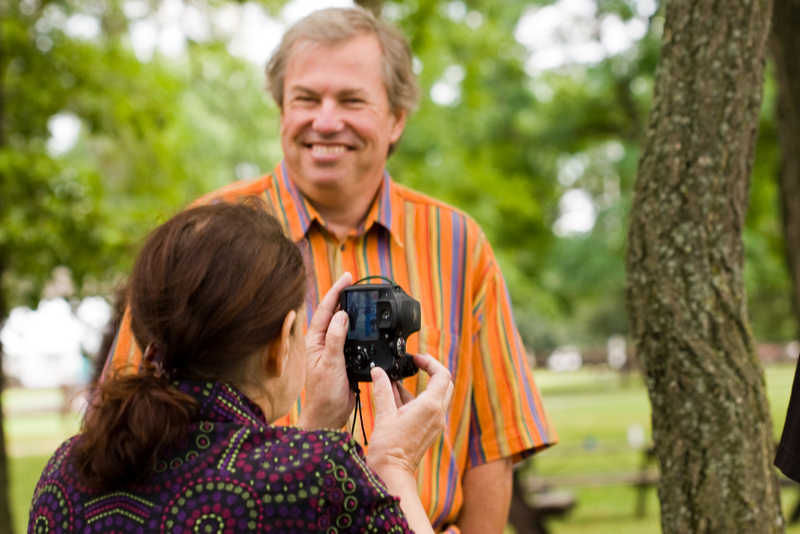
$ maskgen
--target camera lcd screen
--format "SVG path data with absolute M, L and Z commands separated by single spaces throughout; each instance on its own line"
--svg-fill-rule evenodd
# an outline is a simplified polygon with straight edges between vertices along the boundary
M 379 292 L 376 290 L 369 290 L 365 291 L 355 291 L 347 293 L 347 299 L 346 308 L 349 318 L 349 327 L 347 339 L 370 341 L 379 339 L 379 334 L 377 326 L 378 318 L 377 320 L 376 304 L 379 298 Z

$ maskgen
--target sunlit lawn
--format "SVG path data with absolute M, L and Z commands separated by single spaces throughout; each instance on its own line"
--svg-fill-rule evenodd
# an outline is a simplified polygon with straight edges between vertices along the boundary
M 572 491 L 578 503 L 565 519 L 554 519 L 549 524 L 552 534 L 647 534 L 660 532 L 658 503 L 655 488 L 647 489 L 644 518 L 636 518 L 637 492 L 627 480 L 638 471 L 642 457 L 640 450 L 629 443 L 629 431 L 635 436 L 637 427 L 644 430 L 645 440 L 650 443 L 649 403 L 645 389 L 635 374 L 625 383 L 617 373 L 603 368 L 586 368 L 578 372 L 558 374 L 538 369 L 535 374 L 561 441 L 559 445 L 537 456 L 533 468 L 537 476 L 555 490 Z M 25 532 L 30 499 L 36 482 L 49 456 L 63 439 L 77 432 L 78 422 L 76 416 L 62 416 L 59 412 L 25 413 L 20 411 L 59 406 L 63 397 L 60 391 L 37 391 L 9 390 L 4 393 L 3 401 L 7 414 L 5 426 L 11 460 L 11 495 L 17 533 Z M 766 376 L 776 435 L 780 434 L 794 374 L 794 363 L 768 365 Z M 791 487 L 783 490 L 784 513 L 788 514 L 800 499 L 800 487 Z M 800 525 L 791 525 L 786 532 L 800 534 Z
M 637 375 L 632 375 L 626 383 L 617 373 L 602 367 L 586 368 L 574 373 L 554 373 L 540 369 L 534 372 L 551 417 L 559 433 L 560 444 L 536 457 L 533 469 L 553 490 L 567 490 L 574 493 L 578 503 L 565 519 L 553 519 L 549 524 L 552 534 L 647 534 L 660 532 L 659 512 L 655 487 L 646 490 L 645 518 L 636 518 L 637 491 L 630 483 L 620 482 L 629 479 L 639 471 L 642 460 L 641 450 L 629 444 L 628 433 L 638 427 L 645 429 L 646 441 L 650 443 L 650 406 L 646 391 Z M 769 400 L 772 410 L 776 439 L 780 435 L 794 375 L 794 362 L 768 365 L 766 371 Z M 800 486 L 783 489 L 783 512 L 788 516 L 800 499 Z M 787 533 L 800 533 L 799 524 L 788 526 Z M 598 486 L 605 479 L 614 485 Z

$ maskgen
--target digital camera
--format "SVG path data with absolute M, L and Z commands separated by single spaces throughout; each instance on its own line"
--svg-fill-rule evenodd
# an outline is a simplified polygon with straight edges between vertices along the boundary
M 393 382 L 418 373 L 418 367 L 412 362 L 412 355 L 406 353 L 406 339 L 410 334 L 419 331 L 421 322 L 420 311 L 420 303 L 405 293 L 401 287 L 395 284 L 364 284 L 349 286 L 340 293 L 341 308 L 347 312 L 349 317 L 348 331 L 344 351 L 347 373 L 351 382 L 371 382 L 370 370 L 376 366 L 381 367 Z

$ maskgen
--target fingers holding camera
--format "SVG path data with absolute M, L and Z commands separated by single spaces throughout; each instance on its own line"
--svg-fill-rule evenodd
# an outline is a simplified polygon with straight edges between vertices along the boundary
M 433 532 L 419 498 L 414 474 L 423 456 L 443 429 L 452 394 L 452 385 L 449 371 L 428 354 L 420 357 L 415 356 L 415 362 L 426 372 L 430 373 L 430 379 L 425 390 L 416 398 L 398 382 L 393 384 L 383 370 L 378 367 L 372 369 L 375 422 L 366 462 L 376 471 L 393 495 L 400 497 L 400 504 L 414 532 Z
M 333 286 L 323 299 L 314 314 L 306 336 L 307 371 L 306 377 L 305 400 L 297 426 L 309 429 L 338 429 L 344 426 L 355 405 L 355 395 L 350 388 L 345 366 L 343 351 L 349 320 L 347 314 L 343 311 L 336 312 L 340 291 L 351 283 L 353 277 L 346 272 Z
M 450 371 L 443 365 L 429 354 L 414 354 L 413 358 L 416 365 L 430 376 L 426 389 L 419 395 L 418 399 L 424 398 L 434 403 L 440 403 L 440 409 L 439 411 L 443 417 L 449 409 L 451 404 L 454 392 L 454 384 L 452 383 Z
M 309 348 L 313 345 L 320 346 L 324 346 L 327 331 L 333 316 L 339 303 L 339 293 L 346 287 L 352 284 L 352 276 L 349 272 L 345 272 L 333 285 L 320 302 L 312 317 L 306 336 L 306 341 Z
M 449 371 L 430 355 L 415 355 L 415 361 L 430 377 L 426 389 L 416 398 L 399 383 L 392 384 L 385 372 L 377 367 L 372 369 L 371 374 L 373 381 L 373 394 L 375 410 L 375 423 L 368 456 L 376 463 L 386 462 L 395 463 L 413 473 L 422 457 L 444 427 L 446 415 L 452 399 L 453 389 Z
M 397 406 L 399 407 L 409 403 L 415 398 L 413 394 L 408 391 L 402 384 L 400 381 L 392 383 L 396 390 L 396 396 Z

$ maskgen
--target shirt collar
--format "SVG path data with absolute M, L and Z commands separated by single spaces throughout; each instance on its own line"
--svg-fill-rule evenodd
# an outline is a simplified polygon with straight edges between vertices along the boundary
M 325 221 L 290 178 L 284 160 L 275 167 L 273 175 L 274 185 L 278 193 L 279 206 L 288 225 L 292 238 L 296 241 L 304 238 L 315 220 L 322 228 L 326 227 Z M 379 224 L 389 231 L 393 238 L 399 246 L 403 247 L 402 229 L 398 218 L 402 208 L 402 200 L 395 184 L 388 172 L 384 169 L 383 183 L 375 200 L 371 206 L 364 221 L 355 231 L 356 235 L 361 235 L 371 229 L 374 224 Z
M 172 385 L 181 392 L 194 398 L 199 407 L 198 417 L 200 421 L 236 422 L 248 426 L 267 426 L 268 424 L 261 408 L 233 386 L 225 383 L 215 383 L 192 380 L 176 380 Z

